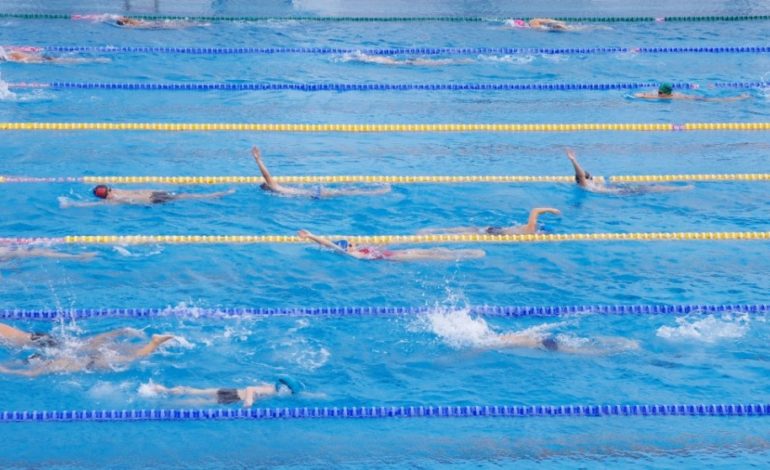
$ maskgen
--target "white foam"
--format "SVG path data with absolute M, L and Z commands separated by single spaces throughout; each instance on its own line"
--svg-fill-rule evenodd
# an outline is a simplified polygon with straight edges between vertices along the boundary
M 435 334 L 446 344 L 455 349 L 471 347 L 479 348 L 493 346 L 497 341 L 498 335 L 491 329 L 483 318 L 471 316 L 467 307 L 462 309 L 436 309 L 424 316 L 421 320 L 426 322 L 425 328 Z
M 0 100 L 5 101 L 14 101 L 17 99 L 17 95 L 9 90 L 8 82 L 5 81 L 0 78 Z
M 657 329 L 656 336 L 673 341 L 692 340 L 709 343 L 713 343 L 725 339 L 732 339 L 744 337 L 749 329 L 749 318 L 745 315 L 733 317 L 727 316 L 718 319 L 711 315 L 704 317 L 682 317 L 676 319 L 677 326 L 663 326 Z
M 137 394 L 141 397 L 146 398 L 155 398 L 161 395 L 160 394 L 156 385 L 152 380 L 149 380 L 148 383 L 144 383 L 139 386 L 137 390 Z
M 532 55 L 482 55 L 484 54 L 478 56 L 478 59 L 482 61 L 503 63 L 524 64 L 530 63 L 536 58 Z

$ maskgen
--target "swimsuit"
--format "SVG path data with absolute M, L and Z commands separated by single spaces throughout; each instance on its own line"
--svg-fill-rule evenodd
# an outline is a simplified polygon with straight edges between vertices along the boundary
M 541 340 L 541 343 L 544 348 L 549 351 L 556 351 L 560 348 L 559 347 L 557 340 L 553 337 L 549 336 Z
M 30 334 L 30 341 L 39 347 L 45 347 L 47 348 L 59 346 L 59 342 L 49 334 L 45 333 L 34 332 Z
M 235 403 L 241 401 L 239 394 L 237 389 L 218 389 L 216 393 L 217 403 L 220 404 L 230 404 Z
M 150 198 L 150 202 L 154 204 L 159 204 L 167 202 L 176 199 L 176 195 L 172 193 L 164 191 L 157 191 L 151 193 Z
M 484 233 L 490 235 L 503 235 L 505 234 L 504 230 L 506 230 L 502 227 L 496 226 L 491 226 L 484 229 Z
M 355 249 L 355 253 L 361 254 L 363 259 L 372 260 L 380 260 L 387 259 L 392 257 L 396 254 L 392 251 L 371 246 L 363 246 Z

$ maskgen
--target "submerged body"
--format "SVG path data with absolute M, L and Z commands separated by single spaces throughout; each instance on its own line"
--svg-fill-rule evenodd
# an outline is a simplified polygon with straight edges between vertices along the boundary
M 315 235 L 305 230 L 301 230 L 297 233 L 300 238 L 309 240 L 338 253 L 347 255 L 357 259 L 368 260 L 410 261 L 417 260 L 443 260 L 447 261 L 478 258 L 484 257 L 486 253 L 482 250 L 474 249 L 453 250 L 445 248 L 411 249 L 404 249 L 394 250 L 372 245 L 359 245 L 346 240 L 340 240 L 332 241 Z
M 533 208 L 530 212 L 527 224 L 521 225 L 515 225 L 506 227 L 498 226 L 466 227 L 437 228 L 423 229 L 416 232 L 419 234 L 469 234 L 494 235 L 535 234 L 539 232 L 538 225 L 538 219 L 541 214 L 546 213 L 557 215 L 562 215 L 558 209 L 550 208 Z
M 383 185 L 377 188 L 368 190 L 362 189 L 335 189 L 329 188 L 319 185 L 312 189 L 308 189 L 289 185 L 284 185 L 277 183 L 263 161 L 260 150 L 256 147 L 253 147 L 251 152 L 253 157 L 259 168 L 265 182 L 261 185 L 261 189 L 285 196 L 304 197 L 308 197 L 312 199 L 317 199 L 344 196 L 364 196 L 381 195 L 391 191 L 390 185 Z
M 645 184 L 605 184 L 599 181 L 595 181 L 590 173 L 584 170 L 578 162 L 574 151 L 568 148 L 566 152 L 568 158 L 572 164 L 575 174 L 575 180 L 577 185 L 586 190 L 591 192 L 618 195 L 637 195 L 651 193 L 671 192 L 684 191 L 693 189 L 692 185 L 679 186 L 671 185 Z

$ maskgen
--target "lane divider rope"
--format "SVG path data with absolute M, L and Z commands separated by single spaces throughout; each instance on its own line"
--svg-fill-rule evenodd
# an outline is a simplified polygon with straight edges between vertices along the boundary
M 402 48 L 346 48 L 324 47 L 174 47 L 148 46 L 51 46 L 20 46 L 28 50 L 65 53 L 153 53 L 215 55 L 240 54 L 319 54 L 323 55 L 336 54 L 395 55 L 484 55 L 488 54 L 515 55 L 541 54 L 546 55 L 574 55 L 624 53 L 674 54 L 687 53 L 770 53 L 770 46 L 687 46 L 613 47 L 559 48 L 479 47 L 424 47 Z M 17 46 L 7 45 L 5 50 L 12 49 Z
M 190 16 L 168 15 L 130 15 L 131 18 L 150 20 L 180 20 L 214 22 L 250 22 L 283 21 L 338 22 L 500 22 L 510 18 L 518 18 L 526 20 L 533 19 L 528 17 L 519 17 L 515 15 L 500 17 L 459 16 L 403 16 L 399 17 L 361 16 Z M 666 17 L 636 16 L 594 17 L 554 17 L 554 19 L 570 22 L 591 23 L 628 22 L 713 22 L 746 21 L 759 21 L 770 20 L 770 15 L 701 15 L 699 16 L 670 16 Z M 63 14 L 51 13 L 20 13 L 0 13 L 0 18 L 35 19 L 65 19 L 69 20 L 88 19 L 94 15 Z
M 17 422 L 149 421 L 257 420 L 292 419 L 366 419 L 407 418 L 526 418 L 549 417 L 553 418 L 602 417 L 764 417 L 770 415 L 770 404 L 715 404 L 589 405 L 477 405 L 443 406 L 433 405 L 411 406 L 370 406 L 245 408 L 168 409 L 98 410 L 28 411 L 0 411 L 0 422 L 6 423 Z
M 434 312 L 451 310 L 445 307 L 397 307 L 372 306 L 368 307 L 232 307 L 214 308 L 192 307 L 142 308 L 88 308 L 53 310 L 31 309 L 0 309 L 0 319 L 9 320 L 26 320 L 57 321 L 63 319 L 81 320 L 105 318 L 130 318 L 181 317 L 210 318 L 245 317 L 379 317 L 414 316 Z M 470 314 L 487 317 L 506 317 L 515 318 L 538 317 L 558 317 L 579 315 L 628 316 L 657 315 L 680 316 L 697 314 L 701 315 L 734 313 L 763 314 L 770 313 L 770 304 L 686 304 L 676 305 L 637 304 L 633 305 L 579 305 L 557 306 L 493 306 L 489 305 L 458 307 L 452 309 L 466 311 Z
M 300 91 L 308 92 L 333 91 L 341 92 L 346 91 L 568 91 L 587 90 L 596 91 L 641 89 L 656 88 L 660 86 L 660 82 L 583 83 L 442 83 L 436 84 L 424 83 L 318 83 L 314 84 L 300 83 L 162 83 L 155 82 L 143 83 L 76 82 L 14 82 L 8 84 L 9 88 L 18 89 L 86 89 L 152 91 Z M 770 87 L 770 82 L 762 81 L 742 82 L 717 82 L 708 85 L 718 88 L 743 89 L 764 89 Z M 671 83 L 674 89 L 693 89 L 700 88 L 700 84 L 681 82 Z
M 353 243 L 362 244 L 489 243 L 524 243 L 614 241 L 691 241 L 766 240 L 770 239 L 770 231 L 741 232 L 655 232 L 532 234 L 500 235 L 474 234 L 381 235 L 365 236 L 343 235 L 322 236 L 330 240 L 345 239 Z M 0 245 L 18 245 L 41 244 L 47 245 L 66 244 L 92 245 L 109 244 L 258 244 L 310 243 L 294 235 L 72 235 L 54 238 L 38 237 L 34 238 L 4 237 L 0 238 Z
M 574 176 L 481 175 L 339 175 L 317 176 L 285 176 L 272 176 L 276 182 L 286 184 L 352 184 L 365 183 L 388 184 L 451 184 L 476 183 L 574 183 Z M 264 184 L 264 179 L 260 176 L 235 176 L 104 176 L 56 177 L 0 176 L 0 183 L 12 184 L 58 183 L 115 184 L 142 184 L 147 183 L 185 185 L 247 184 L 252 185 Z M 659 175 L 622 175 L 605 177 L 593 175 L 594 181 L 616 183 L 689 182 L 763 182 L 770 181 L 770 173 L 745 173 L 741 174 L 681 174 Z
M 757 131 L 770 131 L 770 122 L 730 122 L 678 123 L 577 123 L 535 124 L 494 123 L 410 124 L 340 124 L 234 123 L 165 123 L 119 122 L 0 122 L 0 131 L 102 130 L 107 131 L 187 131 L 204 132 L 217 131 L 240 132 L 340 132 L 344 133 L 425 132 L 572 132 L 595 131 Z

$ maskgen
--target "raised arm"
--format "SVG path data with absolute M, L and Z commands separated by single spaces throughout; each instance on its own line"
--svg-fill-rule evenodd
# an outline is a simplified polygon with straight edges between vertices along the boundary
M 573 166 L 575 173 L 575 177 L 576 181 L 579 186 L 583 187 L 587 186 L 587 173 L 580 165 L 577 161 L 575 152 L 571 148 L 565 149 L 567 155 Z
M 272 177 L 269 171 L 266 167 L 262 160 L 260 151 L 255 145 L 251 151 L 253 157 L 258 166 L 268 188 L 274 191 L 278 191 L 280 189 L 278 184 Z
M 333 243 L 329 240 L 321 237 L 319 237 L 306 230 L 298 230 L 298 236 L 302 239 L 311 240 L 322 246 L 330 249 L 336 252 L 346 254 L 350 254 L 345 250 L 339 246 Z
M 549 213 L 555 215 L 561 215 L 561 213 L 558 209 L 552 208 L 533 208 L 530 212 L 529 216 L 528 221 L 525 227 L 524 233 L 529 234 L 533 234 L 537 232 L 538 224 L 538 218 L 541 214 L 545 213 Z

